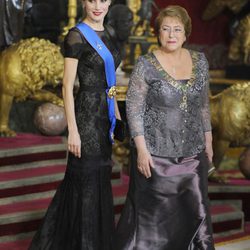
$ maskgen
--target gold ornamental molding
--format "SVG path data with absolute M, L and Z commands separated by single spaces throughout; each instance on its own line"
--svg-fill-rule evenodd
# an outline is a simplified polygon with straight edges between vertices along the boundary
M 70 29 L 76 25 L 77 9 L 77 0 L 68 0 L 68 24 L 64 27 L 63 28 L 62 34 L 59 36 L 59 40 L 62 42 Z
M 68 27 L 72 27 L 75 26 L 76 22 L 77 10 L 77 0 L 68 0 Z
M 133 18 L 134 23 L 137 23 L 140 19 L 140 18 L 137 14 L 137 13 L 139 10 L 141 6 L 141 0 L 127 0 L 127 6 L 132 10 L 134 19 Z
M 126 95 L 128 87 L 129 86 L 121 86 L 117 85 L 116 90 L 116 100 L 119 101 L 125 101 L 126 99 Z

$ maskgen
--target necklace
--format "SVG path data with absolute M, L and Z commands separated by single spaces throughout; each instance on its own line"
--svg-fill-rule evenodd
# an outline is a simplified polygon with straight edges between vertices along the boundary
M 176 80 L 167 73 L 161 65 L 157 59 L 153 53 L 151 54 L 154 55 L 154 56 L 148 55 L 145 56 L 148 61 L 153 65 L 155 66 L 156 70 L 158 70 L 163 77 L 167 80 L 167 82 L 177 89 L 181 94 L 181 99 L 179 104 L 179 108 L 184 111 L 187 112 L 188 105 L 187 100 L 187 93 L 189 89 L 189 88 L 193 86 L 195 82 L 196 68 L 196 66 L 198 58 L 198 54 L 193 52 L 192 51 L 191 55 L 193 62 L 193 66 L 191 76 L 189 80 L 188 80 L 186 84 L 182 84 L 178 81 Z M 175 69 L 176 71 L 176 66 L 172 66 L 173 70 Z
M 182 99 L 180 104 L 179 105 L 179 106 L 181 110 L 185 110 L 186 112 L 187 108 L 187 91 L 190 86 L 191 86 L 189 82 L 188 83 L 181 85 L 179 89 L 182 91 Z
M 173 64 L 170 64 L 170 70 L 174 77 L 172 79 L 174 83 L 173 84 L 180 92 L 181 90 L 182 95 L 181 100 L 179 106 L 181 110 L 183 110 L 187 111 L 188 104 L 187 103 L 187 95 L 188 89 L 192 86 L 193 82 L 191 81 L 189 81 L 185 84 L 178 84 L 178 80 L 177 82 L 174 78 L 176 78 L 176 72 L 181 65 L 182 52 L 180 51 L 179 55 L 178 53 L 177 56 L 177 63 Z M 163 55 L 164 57 L 165 52 L 161 48 L 161 52 Z
M 102 44 L 101 44 L 97 42 L 96 41 L 96 45 L 99 50 L 102 50 Z

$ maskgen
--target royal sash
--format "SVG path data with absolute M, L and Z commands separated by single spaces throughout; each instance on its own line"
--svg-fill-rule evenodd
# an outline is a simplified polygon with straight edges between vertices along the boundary
M 76 27 L 84 36 L 87 41 L 96 51 L 101 57 L 103 59 L 105 67 L 105 71 L 107 86 L 106 92 L 107 96 L 108 114 L 110 123 L 109 136 L 111 143 L 114 143 L 114 131 L 116 124 L 115 108 L 115 104 L 114 97 L 116 93 L 116 91 L 115 87 L 116 83 L 115 66 L 113 57 L 109 50 L 103 42 L 92 28 L 85 23 L 80 23 L 76 25 Z

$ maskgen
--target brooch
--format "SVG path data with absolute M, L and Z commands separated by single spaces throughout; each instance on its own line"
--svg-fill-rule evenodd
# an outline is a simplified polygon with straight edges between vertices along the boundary
M 102 50 L 102 45 L 100 43 L 96 42 L 96 45 L 99 50 Z
M 113 86 L 107 90 L 108 97 L 111 99 L 115 97 L 116 95 L 116 86 Z

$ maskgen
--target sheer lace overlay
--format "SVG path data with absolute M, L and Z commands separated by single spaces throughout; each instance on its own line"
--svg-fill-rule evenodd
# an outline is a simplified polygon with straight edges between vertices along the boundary
M 133 137 L 144 134 L 148 148 L 153 155 L 168 157 L 179 157 L 195 155 L 203 150 L 205 146 L 204 139 L 204 132 L 211 130 L 208 90 L 209 89 L 208 64 L 204 54 L 194 51 L 190 51 L 193 63 L 192 77 L 185 83 L 181 80 L 175 80 L 163 69 L 153 53 L 140 57 L 134 68 L 130 79 L 126 102 L 127 112 L 127 116 L 132 138 Z M 185 88 L 187 99 L 187 107 L 182 110 L 181 105 L 183 100 L 184 90 Z
M 86 156 L 97 155 L 111 155 L 111 145 L 108 138 L 109 123 L 105 89 L 107 85 L 105 76 L 104 63 L 100 56 L 87 42 L 83 36 L 76 28 L 72 28 L 65 39 L 64 47 L 65 49 L 65 57 L 75 58 L 79 60 L 77 73 L 79 78 L 80 88 L 75 98 L 75 110 L 78 129 L 81 137 L 82 147 L 82 154 Z M 100 37 L 111 52 L 114 58 L 116 67 L 118 67 L 120 60 L 120 56 L 111 36 L 105 28 L 105 31 L 97 32 Z
M 57 190 L 40 227 L 32 241 L 28 250 L 112 250 L 114 226 L 113 202 L 111 182 L 112 163 L 111 160 L 111 144 L 108 138 L 109 123 L 105 91 L 106 85 L 103 62 L 101 58 L 87 42 L 74 27 L 69 33 L 65 39 L 65 57 L 78 58 L 78 74 L 80 83 L 80 87 L 75 99 L 75 111 L 78 129 L 81 137 L 82 149 L 82 155 L 80 159 L 69 152 L 65 176 Z M 109 33 L 106 30 L 98 33 L 101 38 L 114 56 L 116 68 L 120 61 L 119 55 Z

